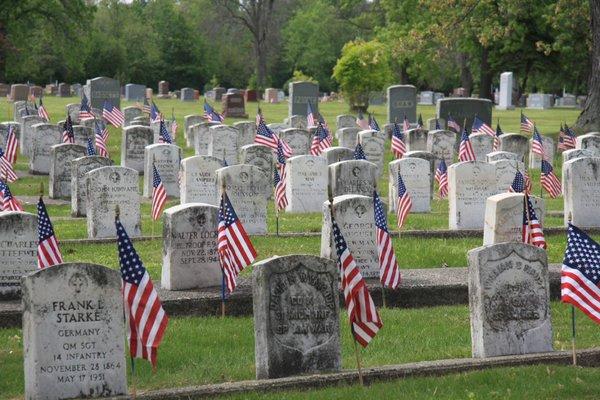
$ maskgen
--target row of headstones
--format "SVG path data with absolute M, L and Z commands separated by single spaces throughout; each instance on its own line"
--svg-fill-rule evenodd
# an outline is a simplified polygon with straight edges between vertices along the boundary
M 83 263 L 60 264 L 23 277 L 23 330 L 25 385 L 25 397 L 66 399 L 83 396 L 103 397 L 126 394 L 127 390 L 124 341 L 125 333 L 121 295 L 121 278 L 119 272 L 103 266 Z M 341 371 L 340 300 L 338 268 L 333 260 L 307 255 L 290 255 L 265 260 L 254 265 L 252 279 L 256 378 L 261 379 L 278 378 L 300 374 Z M 474 249 L 469 252 L 469 295 L 472 353 L 474 357 L 487 357 L 552 351 L 552 328 L 549 304 L 549 283 L 546 251 L 523 243 L 503 243 Z M 216 210 L 211 210 L 210 217 L 216 218 Z
M 44 91 L 43 87 L 34 85 L 32 86 L 25 84 L 16 84 L 8 85 L 0 82 L 0 96 L 2 97 L 9 96 L 10 100 L 15 101 L 25 101 L 32 96 L 39 98 L 43 96 L 44 92 L 49 95 L 55 95 L 59 97 L 68 97 L 77 92 L 78 89 L 82 89 L 80 84 L 71 85 L 66 83 L 59 83 L 58 85 L 52 84 L 47 85 Z

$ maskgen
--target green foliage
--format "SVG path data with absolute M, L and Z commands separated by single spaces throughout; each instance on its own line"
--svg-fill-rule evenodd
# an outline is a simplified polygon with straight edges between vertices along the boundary
M 377 41 L 363 42 L 365 41 L 354 41 L 346 44 L 342 50 L 342 55 L 338 60 L 333 71 L 333 78 L 338 82 L 343 94 L 347 97 L 351 107 L 365 109 L 368 107 L 368 98 L 371 91 L 381 90 L 391 79 L 391 70 L 389 64 L 388 50 L 384 45 Z
M 294 70 L 291 78 L 290 78 L 284 83 L 283 87 L 284 91 L 289 92 L 289 85 L 291 82 L 306 81 L 310 82 L 319 83 L 317 80 L 310 76 L 299 70 Z

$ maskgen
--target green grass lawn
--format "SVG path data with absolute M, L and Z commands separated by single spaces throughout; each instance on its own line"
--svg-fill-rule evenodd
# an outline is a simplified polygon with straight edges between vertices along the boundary
M 159 353 L 158 373 L 152 374 L 148 362 L 137 361 L 137 386 L 140 390 L 254 379 L 254 335 L 252 318 L 216 318 L 176 317 L 171 320 Z M 429 360 L 470 357 L 471 351 L 468 306 L 444 306 L 425 309 L 382 309 L 381 314 L 384 326 L 377 336 L 367 348 L 361 351 L 364 367 L 387 365 Z M 23 395 L 23 381 L 22 337 L 20 329 L 1 329 L 0 334 L 0 363 L 2 370 L 0 377 L 0 398 L 5 399 Z M 570 350 L 570 306 L 554 302 L 551 307 L 555 350 Z M 577 312 L 577 348 L 589 348 L 599 345 L 598 327 L 581 313 Z M 355 368 L 354 350 L 345 313 L 342 309 L 341 316 L 343 369 Z M 542 370 L 523 368 L 521 379 L 535 381 L 539 374 L 546 370 L 546 366 Z M 501 394 L 512 385 L 502 380 L 488 382 L 489 390 L 496 390 Z M 513 368 L 497 372 L 502 376 L 512 376 Z M 440 378 L 438 386 L 443 389 L 445 380 L 451 381 L 457 377 Z M 565 369 L 565 379 L 575 374 Z M 562 381 L 571 390 L 578 386 Z M 423 386 L 436 385 L 437 380 L 432 380 Z M 525 383 L 522 388 L 516 390 L 529 390 Z M 393 384 L 403 386 L 403 381 Z M 330 389 L 337 394 L 337 389 Z

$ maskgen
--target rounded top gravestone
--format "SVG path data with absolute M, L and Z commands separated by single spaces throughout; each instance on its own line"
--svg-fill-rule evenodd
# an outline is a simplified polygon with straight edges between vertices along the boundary
M 5 300 L 19 297 L 21 290 L 21 277 L 37 269 L 37 259 L 38 229 L 37 216 L 26 212 L 17 212 L 7 211 L 5 212 L 0 212 L 0 300 Z

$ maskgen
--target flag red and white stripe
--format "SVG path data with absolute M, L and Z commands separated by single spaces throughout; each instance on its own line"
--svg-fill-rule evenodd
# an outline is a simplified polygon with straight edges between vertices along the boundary
M 383 286 L 395 289 L 399 286 L 401 279 L 400 272 L 396 258 L 390 235 L 388 230 L 386 217 L 383 205 L 376 191 L 374 191 L 374 208 L 376 232 L 376 242 L 378 250 L 379 267 L 380 275 L 380 281 Z
M 54 232 L 53 227 L 42 198 L 40 197 L 37 205 L 38 227 L 38 268 L 42 269 L 62 263 L 63 259 L 59 244 Z
M 468 137 L 464 131 L 460 144 L 459 149 L 459 161 L 475 161 L 476 159 L 472 145 Z
M 18 178 L 13 168 L 13 166 L 6 157 L 2 149 L 0 147 L 0 178 L 7 180 L 9 182 L 15 182 Z
M 547 245 L 541 224 L 537 216 L 530 200 L 529 196 L 525 193 L 524 199 L 523 222 L 522 237 L 523 243 L 529 244 L 546 249 Z
M 16 129 L 14 125 L 10 125 L 8 128 L 8 132 L 6 140 L 6 150 L 4 155 L 9 162 L 13 165 L 16 163 L 18 151 L 18 144 L 19 144 L 17 136 L 15 132 Z
M 398 228 L 401 229 L 406 219 L 409 214 L 412 207 L 412 201 L 409 193 L 406 188 L 402 178 L 400 172 L 398 172 L 397 188 L 398 194 L 397 203 L 396 205 L 397 223 Z
M 167 197 L 165 188 L 158 171 L 155 165 L 153 165 L 153 181 L 152 204 L 152 210 L 151 212 L 153 220 L 158 220 L 161 216 L 165 206 Z

